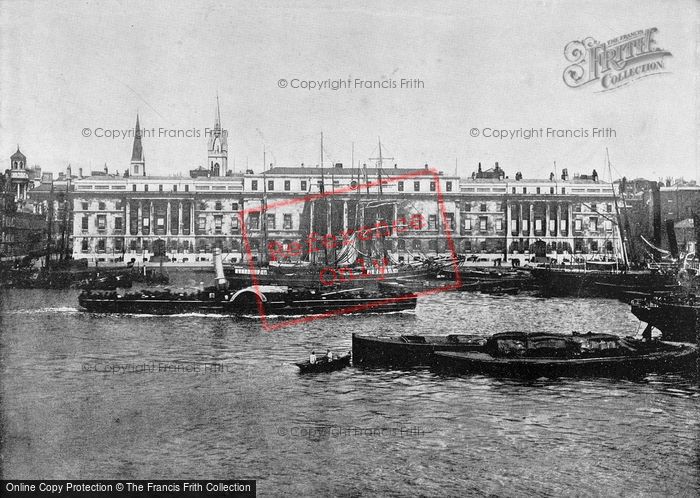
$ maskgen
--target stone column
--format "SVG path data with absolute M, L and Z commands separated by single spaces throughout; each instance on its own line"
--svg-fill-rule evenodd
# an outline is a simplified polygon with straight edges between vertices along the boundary
M 150 201 L 149 210 L 149 233 L 151 236 L 154 235 L 154 205 L 153 201 Z
M 518 218 L 518 235 L 522 236 L 523 234 L 524 236 L 523 221 L 523 204 L 521 201 L 518 205 L 518 209 L 519 213 Z
M 573 230 L 574 226 L 573 213 L 573 204 L 569 202 L 568 207 L 567 232 L 569 244 L 571 245 L 572 254 L 575 253 L 574 243 Z
M 510 253 L 511 246 L 512 240 L 512 227 L 511 229 L 512 218 L 511 205 L 506 201 L 505 225 L 506 235 L 506 254 Z
M 166 217 L 166 236 L 171 236 L 171 214 L 172 216 L 171 207 L 171 202 L 167 200 Z
M 182 201 L 179 201 L 178 208 L 178 236 L 182 236 L 183 234 L 183 205 Z
M 143 204 L 141 200 L 139 200 L 138 205 L 137 216 L 138 214 L 137 225 L 137 232 L 138 236 L 142 236 L 143 232 Z
M 528 227 L 529 229 L 528 233 L 532 235 L 534 238 L 535 234 L 534 215 L 534 203 L 530 203 L 529 206 L 529 217 L 530 215 Z
M 191 201 L 190 206 L 190 236 L 194 237 L 194 228 L 195 224 L 194 219 L 195 216 L 194 201 Z
M 547 203 L 545 203 L 545 221 L 544 219 L 545 227 L 544 233 L 545 235 L 545 239 L 549 238 L 550 234 L 550 226 L 549 228 L 550 220 L 550 205 L 547 201 Z
M 556 233 L 557 237 L 560 237 L 561 233 L 561 228 L 562 214 L 561 203 L 557 203 L 556 219 L 557 219 Z
M 125 211 L 124 232 L 125 236 L 129 236 L 130 234 L 130 201 L 126 201 Z

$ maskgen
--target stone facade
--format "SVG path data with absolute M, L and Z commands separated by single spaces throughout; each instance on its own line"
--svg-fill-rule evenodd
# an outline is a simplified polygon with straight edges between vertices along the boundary
M 239 261 L 244 257 L 241 223 L 246 223 L 252 256 L 262 257 L 262 248 L 272 240 L 284 245 L 306 239 L 311 231 L 327 231 L 323 213 L 330 209 L 331 231 L 335 233 L 357 225 L 358 205 L 381 203 L 386 205 L 380 218 L 391 224 L 391 218 L 408 218 L 419 213 L 423 218 L 425 227 L 386 237 L 387 248 L 403 261 L 423 254 L 434 255 L 448 251 L 444 230 L 449 229 L 457 252 L 465 255 L 483 253 L 502 254 L 507 247 L 509 255 L 531 252 L 535 241 L 545 241 L 549 253 L 613 253 L 620 250 L 612 185 L 587 179 L 557 180 L 466 179 L 440 174 L 438 186 L 431 175 L 420 170 L 383 169 L 383 178 L 412 174 L 422 175 L 383 184 L 381 195 L 378 188 L 346 190 L 354 183 L 377 180 L 378 170 L 373 168 L 365 170 L 336 168 L 274 168 L 263 173 L 250 173 L 216 177 L 88 177 L 74 181 L 73 214 L 73 253 L 75 258 L 140 260 L 165 251 L 169 259 L 180 261 L 210 260 L 213 247 L 220 247 L 228 261 Z M 321 184 L 326 193 L 338 192 L 326 200 L 306 201 L 307 196 L 321 193 Z M 241 212 L 259 208 L 265 198 L 267 212 L 249 212 L 244 221 Z M 444 213 L 438 207 L 438 187 L 443 197 Z

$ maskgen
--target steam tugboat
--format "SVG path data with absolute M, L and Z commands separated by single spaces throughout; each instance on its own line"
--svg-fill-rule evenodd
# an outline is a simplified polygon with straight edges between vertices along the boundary
M 83 291 L 78 299 L 79 304 L 85 311 L 97 313 L 121 313 L 166 315 L 188 313 L 239 315 L 259 315 L 262 309 L 266 316 L 283 315 L 307 315 L 340 312 L 344 313 L 367 312 L 371 313 L 404 311 L 416 309 L 417 296 L 398 288 L 383 287 L 376 291 L 359 288 L 322 291 L 315 289 L 301 289 L 284 286 L 264 286 L 248 287 L 234 291 L 228 288 L 228 282 L 224 276 L 221 254 L 217 249 L 214 258 L 216 281 L 214 286 L 192 293 L 180 292 L 169 290 L 146 290 L 130 293 Z

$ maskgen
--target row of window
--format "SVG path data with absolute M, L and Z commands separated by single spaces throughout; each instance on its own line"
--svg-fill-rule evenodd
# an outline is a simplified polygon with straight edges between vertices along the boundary
M 267 191 L 275 191 L 275 180 L 267 180 Z M 291 191 L 291 180 L 284 180 L 283 185 L 283 191 Z M 259 189 L 259 180 L 251 180 L 251 190 L 256 191 Z M 307 180 L 300 180 L 300 191 L 307 191 L 308 185 Z M 337 181 L 333 184 L 340 184 Z M 319 186 L 321 183 L 319 180 Z
M 176 185 L 172 185 L 172 192 L 178 192 L 178 185 L 174 184 Z M 161 184 L 158 185 L 158 190 L 159 192 L 163 192 L 165 187 Z M 149 190 L 149 184 L 143 184 L 144 190 L 142 191 L 148 192 Z M 185 183 L 184 188 L 184 192 L 189 192 L 189 185 Z M 137 190 L 137 184 L 133 184 L 132 187 L 132 191 L 136 192 Z
M 275 191 L 275 180 L 267 180 L 267 191 Z M 291 180 L 283 180 L 283 191 L 291 191 Z M 256 192 L 259 188 L 259 180 L 251 180 L 251 190 Z M 413 181 L 413 191 L 418 192 L 421 190 L 421 181 Z M 300 191 L 307 191 L 308 183 L 306 180 L 300 180 Z M 453 189 L 453 181 L 446 181 L 445 186 L 447 192 L 451 192 Z M 398 181 L 397 183 L 398 191 L 405 191 L 405 181 Z M 429 184 L 429 191 L 434 192 L 436 191 L 436 182 L 432 180 Z M 356 181 L 352 181 L 350 185 L 354 187 L 358 186 Z M 334 181 L 334 185 L 339 185 L 340 181 Z M 319 180 L 317 185 L 321 186 L 322 182 Z
M 248 227 L 252 230 L 260 230 L 260 213 L 251 213 L 248 219 Z M 276 230 L 276 222 L 277 216 L 273 213 L 266 213 L 266 225 L 268 230 Z M 292 214 L 283 214 L 282 230 L 293 230 L 293 223 Z
M 421 192 L 421 181 L 413 181 L 413 192 Z M 445 181 L 445 188 L 447 192 L 451 192 L 453 189 L 453 181 Z M 405 181 L 397 181 L 397 189 L 401 192 L 405 191 Z M 436 181 L 429 181 L 429 192 L 436 192 Z
M 540 194 L 544 193 L 541 187 L 535 187 L 534 192 L 536 194 Z M 549 187 L 549 194 L 555 194 L 556 192 L 556 188 L 554 187 Z M 527 194 L 528 192 L 528 187 L 522 187 L 521 189 L 521 193 L 523 194 Z M 561 187 L 561 193 L 562 195 L 566 194 L 566 189 L 565 187 Z M 512 187 L 512 194 L 514 194 L 518 193 L 516 189 L 518 188 L 516 187 Z
M 462 219 L 462 229 L 466 231 L 473 230 L 475 225 L 479 231 L 486 231 L 488 226 L 488 217 L 480 216 L 477 221 L 467 217 Z M 252 213 L 248 219 L 249 230 L 260 230 L 260 213 Z M 266 220 L 267 229 L 272 230 L 277 229 L 277 215 L 273 213 L 266 213 Z M 292 214 L 283 214 L 282 230 L 293 230 L 293 219 Z M 96 220 L 96 229 L 105 231 L 107 227 L 107 215 L 97 215 Z M 223 216 L 217 214 L 214 218 L 215 233 L 222 233 L 223 221 Z M 427 227 L 430 230 L 437 230 L 438 215 L 429 215 Z M 599 221 L 597 217 L 590 217 L 588 221 L 588 229 L 593 232 L 598 231 Z M 120 232 L 123 228 L 123 217 L 114 217 L 114 230 Z M 198 228 L 200 233 L 206 231 L 206 217 L 201 215 L 198 219 Z M 545 220 L 538 218 L 534 220 L 534 231 L 542 231 Z M 239 230 L 239 217 L 234 215 L 231 219 L 231 230 L 235 231 Z M 165 229 L 165 217 L 156 217 L 156 229 Z M 579 232 L 583 230 L 583 219 L 575 219 L 574 224 L 574 231 Z M 499 218 L 494 221 L 493 227 L 497 231 L 503 231 L 503 219 Z M 81 227 L 83 231 L 89 231 L 89 217 L 83 215 Z M 446 213 L 447 222 L 451 229 L 454 229 L 454 213 Z M 529 227 L 529 220 L 521 220 L 522 232 L 527 232 Z M 604 219 L 604 229 L 612 232 L 612 221 Z M 519 231 L 518 220 L 512 220 L 511 231 Z M 142 220 L 142 226 L 148 228 L 150 224 L 150 218 L 145 216 Z M 549 230 L 553 232 L 556 228 L 556 220 L 549 220 Z M 567 220 L 560 220 L 560 230 L 565 231 L 567 227 Z
M 96 228 L 99 230 L 106 230 L 107 226 L 107 219 L 106 215 L 98 215 L 96 218 Z M 123 221 L 121 217 L 114 217 L 114 230 L 119 231 L 123 229 Z M 83 216 L 81 221 L 81 225 L 82 231 L 89 231 L 89 216 Z
M 124 205 L 122 200 L 116 200 L 114 210 L 118 211 L 123 209 Z M 223 210 L 224 204 L 222 201 L 216 201 L 214 205 L 214 210 Z M 102 211 L 107 210 L 106 204 L 103 200 L 98 203 L 98 210 Z M 89 210 L 89 204 L 86 200 L 81 203 L 81 208 L 84 212 Z M 231 211 L 239 211 L 239 203 L 234 201 L 231 205 Z M 207 206 L 206 202 L 202 201 L 199 205 L 199 210 L 206 210 Z

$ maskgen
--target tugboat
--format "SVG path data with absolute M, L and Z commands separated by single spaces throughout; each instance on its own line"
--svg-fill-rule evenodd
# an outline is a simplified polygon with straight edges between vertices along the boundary
M 361 288 L 321 291 L 314 289 L 301 289 L 284 286 L 260 286 L 231 290 L 224 276 L 220 251 L 216 250 L 214 256 L 216 279 L 214 286 L 192 293 L 180 292 L 169 290 L 146 290 L 130 293 L 84 291 L 78 298 L 79 304 L 85 311 L 99 313 L 122 313 L 166 315 L 188 313 L 209 313 L 233 315 L 259 315 L 262 310 L 266 316 L 283 315 L 307 315 L 340 312 L 396 312 L 416 309 L 417 295 L 397 289 L 388 289 L 372 291 Z
M 634 377 L 653 371 L 670 371 L 694 367 L 697 356 L 697 347 L 692 345 L 680 345 L 651 340 L 643 340 L 606 334 L 575 334 L 571 335 L 542 333 L 506 332 L 493 335 L 488 340 L 482 351 L 461 352 L 439 351 L 434 354 L 434 367 L 439 370 L 457 373 L 476 373 L 531 378 L 546 377 L 550 378 L 580 376 L 613 377 Z

